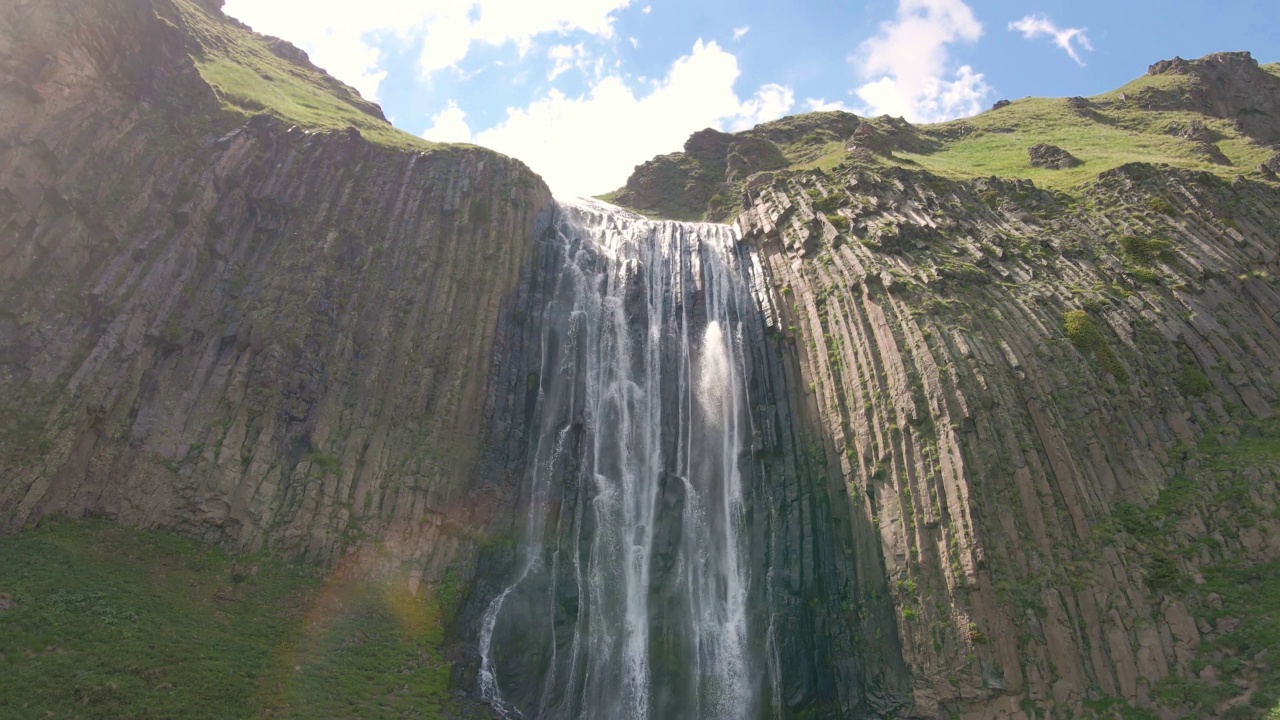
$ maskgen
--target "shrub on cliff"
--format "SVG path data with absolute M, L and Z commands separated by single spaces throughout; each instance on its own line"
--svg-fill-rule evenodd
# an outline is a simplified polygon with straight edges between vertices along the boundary
M 1092 355 L 1103 369 L 1115 376 L 1117 380 L 1123 382 L 1127 380 L 1127 373 L 1112 349 L 1105 334 L 1088 313 L 1082 310 L 1073 310 L 1065 313 L 1063 317 L 1063 326 L 1069 340 L 1082 354 Z

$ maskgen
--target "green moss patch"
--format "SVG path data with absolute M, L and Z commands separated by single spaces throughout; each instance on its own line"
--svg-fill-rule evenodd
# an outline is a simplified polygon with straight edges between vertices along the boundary
M 1122 382 L 1128 379 L 1127 372 L 1111 348 L 1107 336 L 1089 314 L 1081 309 L 1065 312 L 1063 319 L 1063 326 L 1069 340 L 1081 353 L 1093 357 L 1101 367 Z
M 1160 262 L 1171 262 L 1175 257 L 1170 243 L 1166 241 L 1125 235 L 1118 239 L 1124 259 L 1132 263 L 1145 266 Z

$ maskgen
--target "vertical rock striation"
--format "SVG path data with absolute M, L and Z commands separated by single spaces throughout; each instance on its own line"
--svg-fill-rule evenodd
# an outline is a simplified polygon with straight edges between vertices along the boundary
M 1188 674 L 1201 635 L 1187 607 L 1197 600 L 1169 578 L 1198 578 L 1203 568 L 1241 555 L 1262 563 L 1280 557 L 1280 522 L 1274 512 L 1280 468 L 1250 469 L 1249 501 L 1231 499 L 1232 476 L 1202 468 L 1197 446 L 1235 443 L 1243 435 L 1268 434 L 1280 384 L 1277 270 L 1280 196 L 1274 187 L 1165 168 L 1131 165 L 1104 174 L 1078 200 L 1041 191 L 1025 182 L 989 180 L 958 184 L 920 173 L 864 170 L 846 165 L 831 174 L 795 171 L 749 187 L 740 221 L 746 240 L 760 248 L 781 314 L 774 327 L 793 342 L 807 389 L 793 401 L 811 403 L 831 482 L 846 487 L 852 524 L 845 540 L 864 550 L 857 558 L 860 598 L 875 597 L 883 576 L 897 613 L 894 625 L 867 623 L 863 632 L 895 629 L 914 687 L 913 717 L 1028 717 L 1029 707 L 1060 717 L 1081 717 L 1102 696 L 1148 705 L 1165 677 Z M 1136 541 L 1121 515 L 1175 509 L 1183 520 L 1158 532 L 1155 544 Z
M 114 0 L 89 7 L 74 2 L 22 3 L 0 11 L 0 337 L 0 415 L 0 527 L 17 530 L 53 513 L 107 516 L 142 527 L 165 526 L 237 549 L 277 548 L 326 565 L 340 560 L 353 545 L 370 549 L 349 562 L 389 571 L 408 559 L 412 578 L 437 577 L 450 562 L 473 552 L 479 538 L 512 513 L 496 480 L 476 482 L 484 467 L 499 472 L 502 443 L 511 423 L 498 412 L 513 381 L 503 359 L 520 354 L 513 306 L 551 197 L 542 182 L 519 162 L 474 147 L 411 152 L 369 143 L 356 131 L 311 133 L 269 118 L 225 115 L 189 57 L 189 41 L 164 16 L 166 3 Z

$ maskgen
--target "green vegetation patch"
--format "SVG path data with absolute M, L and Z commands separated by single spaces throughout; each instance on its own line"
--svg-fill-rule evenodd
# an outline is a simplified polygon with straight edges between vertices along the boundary
M 1106 334 L 1086 311 L 1079 310 L 1065 312 L 1063 319 L 1063 326 L 1069 340 L 1082 354 L 1093 356 L 1102 368 L 1113 375 L 1119 381 L 1123 382 L 1127 380 L 1127 372 L 1111 348 Z
M 338 82 L 316 67 L 292 61 L 278 55 L 267 38 L 208 14 L 204 9 L 187 0 L 174 0 L 187 31 L 199 41 L 201 49 L 193 58 L 202 76 L 215 90 L 227 109 L 247 115 L 267 113 L 304 128 L 319 130 L 357 129 L 367 139 L 380 144 L 411 150 L 427 150 L 436 145 L 399 130 L 377 115 L 375 106 L 360 98 L 355 90 Z
M 1176 216 L 1178 213 L 1176 209 L 1170 202 L 1163 198 L 1157 196 L 1153 196 L 1148 198 L 1145 204 L 1149 210 L 1169 216 Z
M 1206 466 L 1213 469 L 1229 470 L 1266 465 L 1280 465 L 1280 418 L 1273 418 L 1263 421 L 1255 421 L 1247 425 L 1239 437 L 1221 434 L 1218 429 L 1211 429 L 1200 442 L 1199 449 L 1206 457 Z
M 1196 367 L 1185 366 L 1177 381 L 1177 386 L 1182 394 L 1189 397 L 1200 397 L 1206 394 L 1211 388 L 1211 383 L 1207 376 Z
M 1101 173 L 1128 163 L 1160 163 L 1209 172 L 1227 179 L 1242 169 L 1254 169 L 1271 155 L 1269 150 L 1237 132 L 1230 122 L 1188 111 L 1144 109 L 1143 98 L 1149 95 L 1180 95 L 1186 92 L 1189 79 L 1178 75 L 1145 76 L 1111 93 L 1089 98 L 1089 109 L 1083 113 L 1073 112 L 1064 98 L 1026 98 L 970 118 L 920 128 L 926 137 L 937 138 L 937 148 L 931 151 L 894 153 L 899 160 L 945 177 L 964 179 L 993 176 L 1031 179 L 1040 187 L 1066 190 L 1083 185 Z M 1195 120 L 1204 123 L 1220 140 L 1214 144 L 1233 164 L 1228 167 L 1210 162 L 1196 145 L 1170 132 L 1170 128 L 1188 125 Z M 1085 164 L 1069 169 L 1032 168 L 1029 162 L 1028 147 L 1042 142 L 1064 148 Z
M 168 533 L 135 531 L 104 522 L 49 521 L 37 529 L 0 540 L 0 593 L 10 595 L 15 606 L 0 613 L 0 717 L 162 720 L 174 718 L 437 718 L 444 707 L 449 668 L 440 655 L 442 603 L 411 596 L 404 582 L 373 586 L 322 579 L 265 555 L 236 557 Z
M 1254 687 L 1249 704 L 1237 706 L 1229 716 L 1238 718 L 1277 720 L 1280 716 L 1280 665 L 1269 659 L 1261 663 L 1252 662 L 1260 653 L 1273 654 L 1280 648 L 1280 561 L 1252 565 L 1244 561 L 1235 561 L 1208 568 L 1204 571 L 1205 585 L 1199 589 L 1200 594 L 1216 596 L 1217 602 L 1204 606 L 1198 614 L 1216 628 L 1224 628 L 1202 643 L 1197 652 L 1196 668 L 1213 666 L 1221 679 L 1217 682 L 1170 677 L 1156 687 L 1156 698 L 1162 705 L 1175 708 L 1191 708 L 1194 716 L 1207 717 L 1213 714 L 1220 703 L 1240 695 L 1241 689 L 1234 681 L 1240 678 Z
M 1151 589 L 1184 597 L 1196 618 L 1214 629 L 1199 645 L 1191 677 L 1168 677 L 1154 688 L 1154 699 L 1161 705 L 1179 712 L 1181 717 L 1223 717 L 1280 720 L 1280 664 L 1270 659 L 1280 648 L 1280 561 L 1258 563 L 1228 553 L 1223 561 L 1199 568 L 1204 582 L 1194 582 L 1182 572 L 1180 559 L 1198 556 L 1204 548 L 1221 549 L 1212 524 L 1221 521 L 1237 527 L 1249 526 L 1275 511 L 1255 504 L 1252 483 L 1241 468 L 1280 464 L 1280 419 L 1247 423 L 1238 439 L 1223 428 L 1211 429 L 1200 446 L 1202 467 L 1213 474 L 1176 478 L 1149 507 L 1121 503 L 1112 510 L 1110 524 L 1135 554 L 1141 554 L 1144 581 Z M 1210 532 L 1189 544 L 1182 540 L 1186 520 L 1192 516 L 1209 520 Z M 1218 715 L 1219 708 L 1229 700 L 1237 704 L 1226 714 Z M 1242 702 L 1246 690 L 1251 690 L 1247 703 Z
M 1146 266 L 1159 262 L 1172 262 L 1175 258 L 1172 246 L 1168 241 L 1138 237 L 1130 235 L 1125 235 L 1118 238 L 1122 253 L 1125 259 L 1131 263 Z

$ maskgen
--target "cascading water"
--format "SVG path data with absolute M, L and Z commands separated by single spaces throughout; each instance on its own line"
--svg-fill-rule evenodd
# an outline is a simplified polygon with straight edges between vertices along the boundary
M 525 489 L 528 512 L 515 577 L 487 608 L 480 629 L 480 693 L 509 717 L 602 719 L 695 718 L 738 720 L 755 714 L 759 645 L 749 635 L 743 491 L 752 437 L 743 326 L 758 312 L 747 281 L 752 268 L 739 249 L 736 230 L 720 225 L 648 221 L 601 202 L 560 203 L 556 233 L 563 257 L 543 321 L 542 365 Z

